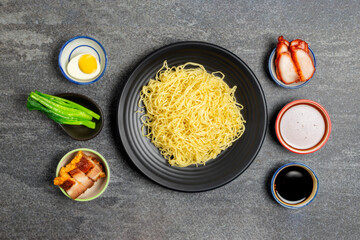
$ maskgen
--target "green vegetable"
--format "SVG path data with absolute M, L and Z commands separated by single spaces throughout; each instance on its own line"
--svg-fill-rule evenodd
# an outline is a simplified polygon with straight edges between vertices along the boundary
M 46 94 L 36 91 L 35 91 L 37 94 L 41 96 L 57 103 L 64 106 L 77 109 L 82 111 L 98 120 L 100 119 L 100 115 L 99 115 L 92 111 L 80 105 L 69 100 L 65 99 L 59 97 Z
M 93 117 L 89 115 L 82 111 L 72 108 L 66 107 L 50 100 L 43 97 L 36 93 L 32 92 L 30 95 L 30 97 L 37 101 L 46 107 L 60 114 L 67 115 L 65 116 L 77 117 L 83 119 L 91 120 L 92 118 Z
M 58 123 L 62 124 L 75 125 L 83 125 L 94 130 L 95 126 L 95 122 L 91 121 L 93 117 L 100 120 L 100 116 L 92 111 L 80 105 L 66 99 L 42 93 L 37 91 L 35 92 L 31 92 L 28 98 L 27 104 L 27 108 L 31 111 L 32 110 L 37 110 L 46 113 L 47 117 Z

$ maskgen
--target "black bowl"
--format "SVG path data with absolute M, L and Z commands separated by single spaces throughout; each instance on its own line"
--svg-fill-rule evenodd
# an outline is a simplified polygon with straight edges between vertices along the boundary
M 265 98 L 261 87 L 256 77 L 246 64 L 234 54 L 223 48 L 212 44 L 201 42 L 181 42 L 166 46 L 154 52 L 141 61 L 131 74 L 124 88 L 119 102 L 118 113 L 118 125 L 121 139 L 127 153 L 136 166 L 149 178 L 161 185 L 175 190 L 193 192 L 209 190 L 226 184 L 241 174 L 254 160 L 260 149 L 265 136 L 267 121 L 267 110 Z M 205 166 L 190 166 L 183 168 L 170 166 L 150 140 L 142 135 L 140 118 L 141 114 L 137 113 L 140 89 L 150 80 L 163 65 L 164 60 L 167 60 L 169 66 L 180 65 L 190 61 L 202 64 L 210 72 L 221 71 L 226 75 L 224 80 L 230 87 L 237 86 L 235 96 L 238 102 L 244 106 L 242 113 L 246 121 L 246 130 L 242 137 L 235 142 L 215 159 L 208 161 Z
M 81 125 L 71 125 L 59 124 L 64 131 L 72 138 L 76 140 L 83 141 L 89 140 L 95 137 L 99 134 L 103 127 L 104 120 L 104 116 L 102 110 L 98 104 L 88 97 L 80 94 L 74 93 L 63 93 L 55 95 L 71 101 L 72 101 L 81 105 L 87 108 L 100 115 L 100 120 L 92 119 L 96 124 L 95 129 L 91 129 Z

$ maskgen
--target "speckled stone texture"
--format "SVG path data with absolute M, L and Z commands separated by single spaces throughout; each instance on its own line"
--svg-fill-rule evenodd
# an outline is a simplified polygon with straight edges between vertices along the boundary
M 85 239 L 300 239 L 360 239 L 360 174 L 359 107 L 360 5 L 359 1 L 191 1 L 30 1 L 0 0 L 0 139 L 1 147 L 0 176 L 0 239 L 58 239 L 62 238 Z M 162 46 L 184 40 L 205 41 L 219 45 L 233 52 L 246 62 L 256 75 L 265 92 L 269 113 L 269 125 L 265 141 L 257 158 L 243 174 L 229 184 L 211 191 L 199 193 L 183 193 L 166 189 L 154 183 L 133 167 L 120 142 L 115 119 L 119 97 L 130 72 L 143 57 Z M 26 108 L 27 95 L 35 89 L 47 93 L 74 92 L 88 95 L 104 109 L 105 125 L 99 136 L 86 142 L 73 141 L 54 123 L 38 112 L 29 112 Z M 323 105 L 330 114 L 333 126 L 330 139 L 323 149 L 310 155 L 296 155 L 283 148 L 276 139 L 274 128 L 275 117 L 282 106 L 293 100 L 304 98 L 314 100 Z M 66 152 L 79 147 L 87 147 L 98 151 L 107 159 L 112 173 L 109 187 L 101 197 L 91 202 L 77 202 L 69 200 L 52 183 L 58 161 Z M 295 90 L 282 89 L 272 81 L 267 71 L 267 60 L 280 34 L 289 40 L 299 38 L 307 41 L 317 56 L 317 70 L 311 82 L 303 88 Z M 100 41 L 108 52 L 108 67 L 103 78 L 92 85 L 80 86 L 69 82 L 61 74 L 57 64 L 58 51 L 67 40 L 78 35 L 88 35 Z M 276 168 L 291 161 L 298 161 L 309 165 L 319 175 L 320 189 L 314 203 L 300 210 L 285 209 L 274 201 L 269 190 L 269 182 Z

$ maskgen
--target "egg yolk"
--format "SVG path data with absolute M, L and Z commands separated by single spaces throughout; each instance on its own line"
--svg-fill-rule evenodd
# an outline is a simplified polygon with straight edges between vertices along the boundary
M 78 63 L 79 63 L 79 67 L 82 72 L 88 74 L 90 74 L 94 72 L 97 68 L 97 63 L 95 57 L 90 54 L 83 54 L 85 55 L 81 56 Z

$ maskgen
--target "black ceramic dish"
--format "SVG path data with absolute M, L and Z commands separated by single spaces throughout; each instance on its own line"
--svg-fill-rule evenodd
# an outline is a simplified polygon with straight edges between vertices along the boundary
M 130 158 L 139 169 L 148 177 L 157 183 L 168 188 L 181 191 L 194 192 L 209 190 L 226 184 L 241 174 L 252 163 L 259 151 L 265 136 L 267 121 L 267 110 L 265 98 L 261 87 L 256 77 L 246 64 L 234 54 L 223 48 L 212 44 L 201 42 L 180 42 L 160 48 L 141 61 L 131 74 L 124 88 L 119 102 L 118 113 L 118 126 L 122 142 Z M 242 137 L 234 143 L 231 147 L 224 151 L 215 159 L 208 161 L 205 166 L 190 166 L 185 168 L 171 167 L 158 150 L 147 138 L 142 135 L 141 128 L 140 114 L 136 112 L 138 109 L 139 93 L 142 86 L 148 83 L 162 65 L 164 60 L 168 61 L 168 66 L 180 65 L 190 61 L 202 64 L 209 72 L 222 71 L 225 75 L 225 81 L 230 87 L 237 86 L 235 96 L 238 102 L 244 106 L 242 113 L 246 121 L 246 130 Z
M 100 115 L 100 119 L 99 120 L 93 119 L 93 120 L 96 124 L 96 125 L 95 129 L 91 129 L 81 125 L 80 126 L 76 125 L 67 125 L 59 124 L 64 131 L 72 138 L 76 140 L 83 141 L 89 140 L 95 137 L 99 134 L 102 129 L 104 121 L 104 116 L 102 110 L 98 104 L 88 97 L 80 94 L 74 93 L 60 93 L 62 94 L 58 94 L 55 96 L 61 97 L 79 104 L 87 108 Z

